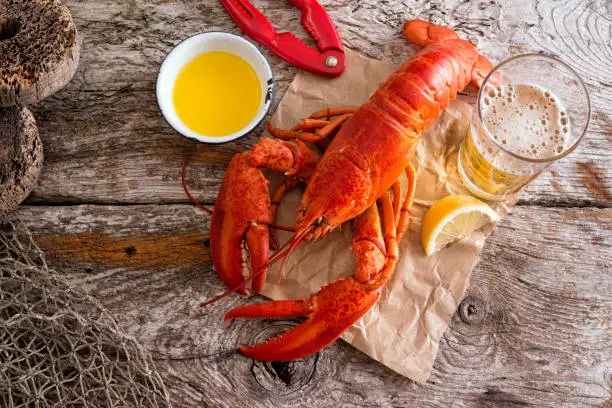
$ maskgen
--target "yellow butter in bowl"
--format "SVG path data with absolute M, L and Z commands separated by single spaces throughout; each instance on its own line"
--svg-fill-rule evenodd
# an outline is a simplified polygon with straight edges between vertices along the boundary
M 248 125 L 256 115 L 260 106 L 262 91 L 259 79 L 254 69 L 241 57 L 231 53 L 220 51 L 214 51 L 199 55 L 184 66 L 176 80 L 173 93 L 174 106 L 178 116 L 185 125 L 197 133 L 213 137 L 225 136 L 236 132 Z
M 162 65 L 157 79 L 156 96 L 162 114 L 171 127 L 183 135 L 201 142 L 212 143 L 222 143 L 234 140 L 249 133 L 263 120 L 271 107 L 274 83 L 271 69 L 263 54 L 251 43 L 243 38 L 229 33 L 210 32 L 196 35 L 185 40 L 176 46 L 168 55 Z

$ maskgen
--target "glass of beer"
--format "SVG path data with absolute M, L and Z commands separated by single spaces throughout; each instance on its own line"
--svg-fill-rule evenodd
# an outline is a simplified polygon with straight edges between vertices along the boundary
M 474 194 L 487 200 L 501 200 L 518 191 L 554 162 L 570 154 L 578 145 L 586 133 L 590 117 L 590 100 L 585 85 L 573 69 L 558 59 L 540 54 L 528 54 L 511 58 L 501 63 L 490 73 L 482 84 L 469 129 L 458 154 L 458 172 L 465 186 Z

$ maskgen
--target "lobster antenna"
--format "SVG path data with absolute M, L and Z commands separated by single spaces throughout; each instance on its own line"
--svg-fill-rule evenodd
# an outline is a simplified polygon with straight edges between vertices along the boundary
M 244 287 L 246 283 L 250 282 L 256 277 L 265 271 L 265 269 L 277 262 L 284 257 L 288 257 L 291 251 L 293 251 L 301 241 L 301 239 L 307 230 L 306 230 L 296 234 L 289 240 L 269 259 L 267 263 L 261 266 L 258 270 L 253 272 L 249 277 L 245 279 L 243 283 L 209 300 L 200 303 L 200 307 L 205 307 L 218 301 L 226 297 Z M 282 273 L 282 267 L 281 269 L 281 275 Z
M 279 287 L 283 276 L 283 274 L 284 268 L 289 257 L 294 250 L 299 246 L 302 241 L 301 239 L 298 240 L 296 239 L 286 252 L 283 258 L 279 271 L 279 275 L 277 283 Z
M 191 202 L 199 208 L 207 212 L 208 213 L 212 215 L 213 211 L 203 205 L 194 198 L 190 193 L 187 187 L 186 182 L 186 169 L 188 164 L 190 160 L 193 155 L 191 154 L 185 158 L 182 170 L 182 184 L 184 191 Z
M 253 279 L 264 271 L 266 267 L 262 267 L 258 272 L 255 272 L 245 279 L 243 283 L 213 298 L 206 301 L 200 303 L 200 307 L 205 307 L 218 301 L 226 297 L 240 289 L 244 287 L 246 283 L 250 282 Z
M 296 230 L 294 227 L 290 227 L 282 226 L 275 224 L 268 224 L 268 227 L 271 228 L 284 231 L 291 232 L 296 232 Z
M 304 230 L 299 232 L 298 232 L 289 240 L 284 244 L 276 251 L 274 255 L 270 257 L 268 261 L 263 267 L 268 267 L 279 261 L 281 259 L 288 256 L 302 240 L 303 236 L 307 233 L 308 230 Z
M 295 240 L 297 236 L 297 234 L 296 234 L 279 248 L 278 249 L 273 255 L 269 257 L 268 262 L 263 266 L 266 267 L 270 266 L 275 263 L 287 253 L 288 249 L 289 246 L 292 245 Z
M 240 289 L 244 287 L 246 283 L 251 281 L 266 270 L 266 268 L 277 262 L 281 258 L 277 258 L 279 259 L 269 261 L 264 265 L 259 268 L 259 270 L 253 272 L 249 277 L 245 279 L 243 283 L 233 288 L 228 290 L 221 294 L 209 300 L 200 303 L 200 307 L 205 307 L 218 301 L 226 297 Z M 283 251 L 286 253 L 288 250 Z

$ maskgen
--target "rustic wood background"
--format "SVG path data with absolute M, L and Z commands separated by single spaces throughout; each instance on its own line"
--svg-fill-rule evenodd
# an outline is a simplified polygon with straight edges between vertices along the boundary
M 237 142 L 220 146 L 197 145 L 171 131 L 157 111 L 154 90 L 157 70 L 167 51 L 182 39 L 202 31 L 221 30 L 239 33 L 217 0 L 128 0 L 120 2 L 67 0 L 84 41 L 80 67 L 74 79 L 64 91 L 34 107 L 45 150 L 45 162 L 41 182 L 18 214 L 29 224 L 53 266 L 79 286 L 86 287 L 118 317 L 120 324 L 152 352 L 177 407 L 403 406 L 426 407 L 612 407 L 612 343 L 611 204 L 612 170 L 609 145 L 612 140 L 612 3 L 608 0 L 421 1 L 413 0 L 323 0 L 347 46 L 369 56 L 399 63 L 417 50 L 399 34 L 404 20 L 419 18 L 447 25 L 474 42 L 494 62 L 521 53 L 542 51 L 559 56 L 573 66 L 586 81 L 592 98 L 592 121 L 589 132 L 579 149 L 529 186 L 516 207 L 489 238 L 467 295 L 444 336 L 431 379 L 422 387 L 398 375 L 340 341 L 305 361 L 287 364 L 257 364 L 233 351 L 237 342 L 264 336 L 281 329 L 284 323 L 238 321 L 224 326 L 222 316 L 228 308 L 254 300 L 235 296 L 202 311 L 197 304 L 224 289 L 211 268 L 207 247 L 208 216 L 187 203 L 180 186 L 180 167 L 186 154 L 199 152 L 189 171 L 189 183 L 202 201 L 213 204 L 225 167 L 234 153 L 247 149 L 258 137 L 258 132 Z M 290 30 L 306 38 L 295 10 L 284 0 L 253 0 L 279 30 Z M 276 97 L 278 103 L 297 70 L 266 51 L 278 82 Z

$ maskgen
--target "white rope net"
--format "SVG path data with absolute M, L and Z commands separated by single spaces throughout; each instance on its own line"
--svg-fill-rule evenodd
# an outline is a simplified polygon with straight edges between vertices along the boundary
M 132 338 L 119 328 L 115 319 L 93 298 L 81 290 L 73 288 L 58 274 L 48 268 L 42 252 L 34 243 L 29 232 L 23 224 L 18 222 L 6 222 L 0 226 L 0 407 L 14 408 L 23 407 L 145 407 L 150 408 L 170 406 L 167 392 L 149 354 Z

